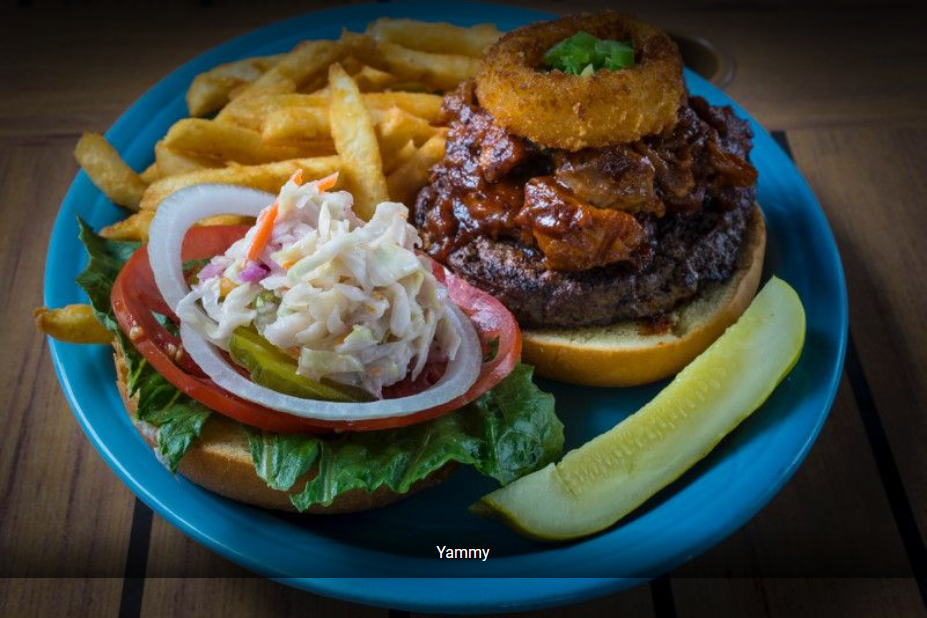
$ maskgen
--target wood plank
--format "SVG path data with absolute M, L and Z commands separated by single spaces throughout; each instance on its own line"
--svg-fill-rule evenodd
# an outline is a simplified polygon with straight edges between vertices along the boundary
M 900 4 L 874 12 L 861 2 L 833 11 L 797 2 L 780 5 L 729 6 L 721 12 L 709 2 L 656 5 L 640 0 L 623 3 L 621 7 L 669 29 L 705 37 L 731 54 L 737 63 L 737 74 L 728 91 L 770 129 L 866 123 L 925 123 L 927 96 L 927 38 L 919 35 L 924 12 Z M 250 2 L 232 2 L 217 11 L 177 4 L 162 6 L 146 3 L 108 7 L 76 5 L 52 6 L 43 4 L 4 12 L 8 30 L 0 39 L 3 57 L 17 58 L 17 62 L 0 65 L 0 80 L 14 85 L 0 101 L 0 134 L 53 133 L 105 130 L 123 110 L 172 69 L 218 43 L 276 20 L 303 13 L 308 7 L 302 4 L 273 5 L 256 12 Z M 576 2 L 525 2 L 521 4 L 556 12 L 602 9 L 603 2 L 584 0 Z M 893 41 L 893 45 L 880 45 L 847 61 L 847 52 L 863 40 Z M 313 8 L 338 4 L 314 3 Z
M 121 578 L 76 578 L 58 579 L 10 578 L 0 580 L 0 616 L 116 616 L 119 610 L 122 582 Z
M 927 538 L 927 468 L 923 463 L 923 444 L 927 443 L 927 416 L 919 412 L 927 408 L 927 329 L 924 325 L 924 300 L 927 296 L 927 283 L 921 274 L 927 271 L 927 241 L 922 231 L 927 228 L 927 183 L 922 155 L 927 142 L 927 128 L 837 128 L 820 131 L 798 131 L 789 135 L 795 157 L 826 210 L 842 253 L 848 281 L 852 334 L 909 500 L 919 524 L 921 538 Z
M 126 108 L 172 70 L 211 48 L 246 32 L 307 10 L 335 6 L 338 2 L 317 2 L 310 6 L 303 4 L 264 4 L 259 10 L 251 3 L 212 9 L 192 3 L 149 2 L 105 4 L 38 3 L 27 7 L 4 7 L 0 15 L 0 57 L 16 60 L 0 63 L 0 82 L 11 85 L 0 99 L 0 135 L 76 135 L 83 131 L 105 131 Z
M 333 600 L 291 588 L 282 584 L 254 577 L 246 578 L 192 578 L 150 579 L 146 580 L 141 614 L 141 618 L 167 616 L 220 616 L 227 618 L 262 616 L 288 616 L 292 615 L 321 616 L 335 615 L 346 618 L 387 618 L 387 610 Z
M 821 616 L 886 617 L 923 615 L 924 610 L 916 593 L 912 595 L 911 588 L 917 585 L 908 579 L 872 578 L 841 579 L 805 578 L 778 579 L 770 578 L 726 578 L 704 579 L 673 579 L 673 587 L 678 599 L 684 598 L 685 602 L 677 603 L 677 615 L 681 618 L 728 616 L 755 616 L 793 618 L 816 618 Z
M 67 406 L 51 365 L 44 339 L 32 326 L 32 309 L 41 303 L 45 251 L 53 220 L 65 188 L 77 169 L 71 158 L 72 141 L 40 139 L 22 143 L 0 141 L 0 204 L 0 267 L 5 274 L 7 294 L 0 301 L 5 319 L 0 322 L 0 338 L 4 343 L 0 363 L 0 393 L 4 394 L 4 430 L 0 435 L 0 550 L 2 575 L 122 576 L 134 499 L 94 451 Z
M 908 577 L 911 573 L 900 535 L 895 523 L 849 386 L 844 379 L 827 423 L 802 466 L 795 475 L 764 509 L 739 531 L 702 556 L 677 569 L 673 574 L 675 588 L 676 578 L 769 576 L 774 577 L 876 577 L 885 576 Z M 679 599 L 684 605 L 695 601 L 683 593 Z M 916 585 L 911 592 L 917 597 Z

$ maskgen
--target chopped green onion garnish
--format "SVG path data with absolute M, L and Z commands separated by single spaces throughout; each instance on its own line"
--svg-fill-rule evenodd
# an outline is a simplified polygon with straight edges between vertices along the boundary
M 551 68 L 559 70 L 569 74 L 588 76 L 603 68 L 613 71 L 633 67 L 635 62 L 635 53 L 631 42 L 622 42 L 599 39 L 584 31 L 580 31 L 571 37 L 559 42 L 545 53 L 543 59 Z

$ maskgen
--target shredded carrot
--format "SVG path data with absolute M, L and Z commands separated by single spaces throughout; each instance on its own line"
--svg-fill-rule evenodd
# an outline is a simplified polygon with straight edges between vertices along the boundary
M 339 176 L 338 172 L 334 172 L 334 173 L 317 181 L 316 184 L 320 192 L 323 192 L 334 187 L 337 182 Z
M 277 216 L 279 205 L 276 199 L 272 205 L 262 210 L 259 215 L 256 222 L 256 231 L 246 256 L 248 260 L 255 261 L 260 255 L 271 239 L 274 223 Z
M 278 214 L 279 204 L 276 199 L 274 203 L 260 212 L 255 225 L 256 229 L 254 237 L 246 255 L 248 260 L 255 261 L 260 255 L 271 239 L 274 224 Z M 334 187 L 338 179 L 338 171 L 315 182 L 319 191 L 323 192 Z M 302 184 L 302 170 L 298 169 L 289 179 L 298 185 Z
M 262 210 L 259 214 L 255 225 L 256 231 L 251 244 L 245 257 L 251 261 L 255 261 L 260 255 L 269 242 L 272 236 L 273 228 L 279 209 L 279 201 L 275 200 L 272 205 Z M 290 180 L 298 185 L 302 184 L 302 170 L 298 168 L 291 177 Z

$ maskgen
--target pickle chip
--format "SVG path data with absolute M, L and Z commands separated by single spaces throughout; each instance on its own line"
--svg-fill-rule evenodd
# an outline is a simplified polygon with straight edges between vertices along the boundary
M 292 396 L 310 399 L 346 402 L 370 400 L 370 395 L 358 389 L 341 385 L 336 386 L 313 380 L 297 373 L 297 362 L 251 329 L 240 327 L 233 332 L 229 345 L 229 354 L 236 363 L 247 370 L 255 383 Z
M 560 462 L 543 468 L 483 497 L 470 510 L 479 515 L 500 519 L 520 534 L 543 541 L 562 541 L 590 535 L 611 526 L 692 467 L 767 399 L 798 361 L 805 338 L 805 313 L 798 295 L 787 283 L 773 276 L 738 321 L 681 372 L 653 400 L 612 429 L 566 454 Z

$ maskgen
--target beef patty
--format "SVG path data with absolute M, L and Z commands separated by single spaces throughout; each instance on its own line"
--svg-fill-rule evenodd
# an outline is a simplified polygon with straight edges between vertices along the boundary
M 546 149 L 502 129 L 478 103 L 471 82 L 445 98 L 444 113 L 449 129 L 446 158 L 431 170 L 430 183 L 419 192 L 412 218 L 421 231 L 427 251 L 474 285 L 494 295 L 509 308 L 523 327 L 581 327 L 656 316 L 693 297 L 706 282 L 730 278 L 755 200 L 756 171 L 748 162 L 752 134 L 747 123 L 735 116 L 730 108 L 712 107 L 696 96 L 681 105 L 675 127 L 631 144 L 570 152 Z

